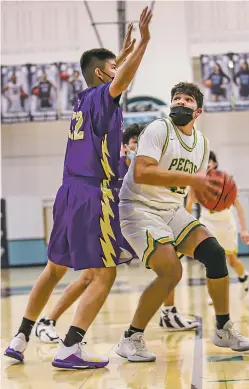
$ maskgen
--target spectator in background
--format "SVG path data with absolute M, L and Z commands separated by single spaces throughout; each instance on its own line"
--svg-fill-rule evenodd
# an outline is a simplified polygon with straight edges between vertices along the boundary
M 121 156 L 119 166 L 119 171 L 120 179 L 123 179 L 128 170 L 129 167 L 132 159 L 134 157 L 138 138 L 144 126 L 140 126 L 136 123 L 131 125 L 124 131 L 122 141 Z
M 236 73 L 234 77 L 234 81 L 237 86 L 239 86 L 239 94 L 242 99 L 248 99 L 249 95 L 249 67 L 247 61 L 244 61 L 241 65 L 240 70 Z

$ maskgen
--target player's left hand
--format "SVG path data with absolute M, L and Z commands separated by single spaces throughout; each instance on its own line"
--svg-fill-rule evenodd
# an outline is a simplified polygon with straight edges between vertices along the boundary
M 240 235 L 241 239 L 241 240 L 245 245 L 249 245 L 249 235 L 248 231 L 244 230 L 242 230 Z
M 123 48 L 122 51 L 127 55 L 128 55 L 133 51 L 136 40 L 135 37 L 133 40 L 131 37 L 133 29 L 133 25 L 131 22 L 128 26 L 128 30 L 124 40 Z

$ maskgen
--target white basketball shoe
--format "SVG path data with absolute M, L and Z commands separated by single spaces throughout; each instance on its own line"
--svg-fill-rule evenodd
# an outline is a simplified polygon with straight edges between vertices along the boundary
M 122 335 L 120 339 L 119 343 L 116 347 L 116 353 L 121 356 L 128 359 L 128 361 L 133 362 L 152 362 L 156 360 L 156 356 L 148 350 L 144 340 L 144 334 L 140 332 L 136 332 L 129 337 L 125 337 L 125 334 Z
M 234 324 L 230 320 L 224 325 L 223 329 L 218 330 L 220 329 L 215 328 L 214 334 L 212 339 L 214 344 L 217 346 L 222 347 L 226 347 L 230 348 L 235 351 L 248 351 L 249 349 L 249 338 L 248 338 L 244 336 L 234 328 Z
M 159 326 L 163 327 L 165 330 L 170 331 L 181 331 L 194 330 L 200 326 L 199 322 L 195 320 L 188 320 L 186 319 L 178 313 L 176 307 L 169 308 L 165 307 L 161 311 Z
M 56 334 L 55 322 L 52 320 L 48 318 L 42 317 L 38 323 L 37 323 L 35 331 L 36 336 L 40 339 L 41 342 L 46 343 L 59 343 L 59 337 L 57 333 Z

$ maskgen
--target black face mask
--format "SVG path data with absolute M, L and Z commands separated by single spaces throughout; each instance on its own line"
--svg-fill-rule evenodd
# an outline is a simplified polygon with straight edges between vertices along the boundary
M 193 120 L 193 110 L 187 107 L 183 106 L 176 106 L 171 108 L 169 116 L 171 118 L 175 125 L 181 126 L 185 126 L 186 125 L 192 120 Z

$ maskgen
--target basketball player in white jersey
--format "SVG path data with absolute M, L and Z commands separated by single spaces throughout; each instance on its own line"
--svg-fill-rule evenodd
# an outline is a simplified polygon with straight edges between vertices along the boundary
M 203 207 L 202 207 L 200 223 L 206 226 L 211 233 L 215 236 L 220 244 L 225 250 L 227 261 L 237 274 L 239 282 L 241 286 L 240 296 L 243 300 L 249 293 L 249 282 L 248 273 L 242 261 L 237 258 L 237 237 L 238 235 L 235 220 L 231 208 L 220 212 L 212 212 Z M 199 324 L 198 322 L 187 320 L 178 314 L 175 304 L 174 292 L 173 290 L 163 303 L 159 325 L 165 329 L 171 331 L 181 331 L 195 329 Z M 237 212 L 240 226 L 240 236 L 243 243 L 247 245 L 249 244 L 249 234 L 246 227 L 246 220 L 244 210 L 238 198 L 237 198 L 234 204 L 234 206 Z M 210 151 L 208 169 L 216 169 L 218 166 L 217 158 L 214 152 Z M 192 211 L 192 205 L 195 200 L 193 191 L 189 190 L 186 205 L 186 209 L 190 214 Z M 210 297 L 207 302 L 212 306 L 213 302 Z
M 17 82 L 17 78 L 15 73 L 13 73 L 10 78 L 9 82 L 3 87 L 2 92 L 8 101 L 8 108 L 7 112 L 9 113 L 22 112 L 23 110 L 21 104 L 21 94 L 23 91 L 22 85 L 21 84 Z
M 200 222 L 206 226 L 210 232 L 212 232 L 225 251 L 227 260 L 229 264 L 237 274 L 241 287 L 240 295 L 241 299 L 245 298 L 249 291 L 249 284 L 248 273 L 245 269 L 243 262 L 237 258 L 237 252 L 238 251 L 237 244 L 237 240 L 238 234 L 235 220 L 231 208 L 220 212 L 212 212 L 203 207 L 202 206 L 201 213 Z M 240 234 L 241 240 L 245 245 L 249 245 L 249 234 L 247 230 L 244 210 L 237 196 L 234 206 L 237 213 L 240 226 Z M 218 162 L 215 153 L 211 151 L 209 158 L 208 168 L 216 169 L 218 166 Z M 191 213 L 192 209 L 192 205 L 195 200 L 193 191 L 190 190 L 188 194 L 186 209 Z M 212 305 L 212 299 L 209 299 L 209 304 Z
M 147 349 L 144 339 L 144 331 L 148 323 L 159 308 L 164 300 L 180 281 L 182 274 L 182 267 L 179 259 L 176 254 L 176 250 L 185 255 L 193 257 L 205 265 L 206 270 L 208 290 L 213 300 L 216 316 L 216 323 L 213 339 L 214 344 L 221 347 L 229 347 L 236 351 L 249 350 L 249 339 L 236 331 L 230 319 L 229 312 L 229 281 L 226 263 L 225 252 L 218 242 L 204 226 L 184 209 L 182 205 L 182 199 L 186 192 L 186 187 L 190 186 L 197 192 L 203 201 L 216 198 L 221 192 L 221 182 L 216 178 L 206 176 L 209 154 L 209 147 L 207 139 L 198 131 L 194 127 L 195 120 L 202 112 L 203 96 L 199 89 L 196 85 L 188 83 L 179 83 L 171 91 L 171 108 L 170 119 L 157 119 L 146 127 L 139 137 L 136 156 L 133 160 L 124 180 L 120 195 L 120 218 L 122 233 L 147 268 L 153 269 L 157 276 L 141 295 L 139 303 L 129 329 L 122 335 L 116 350 L 118 354 L 132 362 L 138 361 L 143 362 L 155 361 L 156 356 Z

